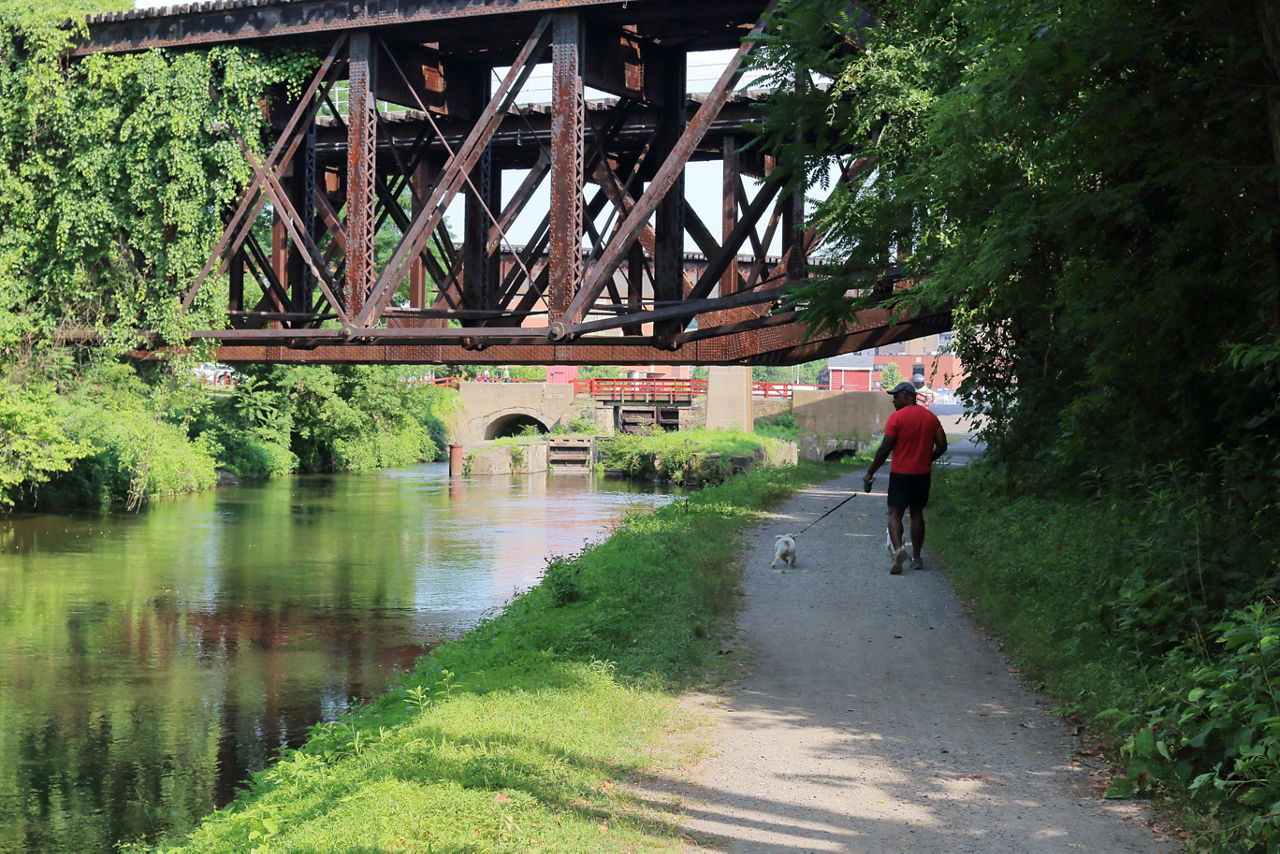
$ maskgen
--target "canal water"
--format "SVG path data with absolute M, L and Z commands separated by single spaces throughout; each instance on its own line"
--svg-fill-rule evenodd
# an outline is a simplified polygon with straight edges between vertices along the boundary
M 485 614 L 537 582 L 548 555 L 572 552 L 603 536 L 628 510 L 648 508 L 669 500 L 625 482 L 570 475 L 450 480 L 444 465 L 434 464 L 371 475 L 305 476 L 215 491 L 157 503 L 141 514 L 13 516 L 0 522 L 0 852 L 109 851 L 118 841 L 153 840 L 170 830 L 187 828 L 230 798 L 249 772 L 264 767 L 283 747 L 301 744 L 311 724 L 341 715 L 357 702 L 381 693 L 390 679 L 440 640 L 458 636 Z

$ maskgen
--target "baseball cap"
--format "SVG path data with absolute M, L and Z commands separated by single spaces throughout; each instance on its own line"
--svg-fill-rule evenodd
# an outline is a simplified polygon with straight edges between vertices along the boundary
M 910 392 L 915 395 L 916 389 L 909 381 L 902 381 L 891 389 L 887 390 L 887 394 L 894 395 L 903 392 Z

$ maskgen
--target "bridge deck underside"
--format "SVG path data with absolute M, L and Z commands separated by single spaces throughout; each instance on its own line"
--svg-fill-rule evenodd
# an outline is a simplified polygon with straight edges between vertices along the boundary
M 213 288 L 226 291 L 228 328 L 198 331 L 192 339 L 215 341 L 222 361 L 585 364 L 791 363 L 944 330 L 951 324 L 945 311 L 916 316 L 868 310 L 843 329 L 810 338 L 786 298 L 790 286 L 807 278 L 821 234 L 804 226 L 803 196 L 773 180 L 772 157 L 749 144 L 754 109 L 769 93 L 734 93 L 767 4 L 761 0 L 379 0 L 368 2 L 242 0 L 184 14 L 138 12 L 92 18 L 82 53 L 267 40 L 323 52 L 324 62 L 296 103 L 273 105 L 277 139 L 264 157 L 241 145 L 257 176 L 225 217 L 226 227 L 203 272 L 191 282 L 174 284 L 187 308 Z M 720 163 L 720 221 L 704 222 L 685 198 L 685 168 L 695 159 Z M 690 52 L 736 47 L 736 54 L 711 92 L 693 97 L 685 90 Z M 550 67 L 550 105 L 532 106 L 516 101 L 536 66 Z M 871 164 L 850 158 L 841 178 L 859 181 Z M 462 199 L 462 223 L 445 223 L 445 210 Z M 533 237 L 516 246 L 509 235 L 516 226 Z M 698 263 L 686 262 L 686 239 L 700 251 Z M 587 86 L 608 94 L 588 101 Z M 375 252 L 378 237 L 395 249 Z M 782 255 L 768 255 L 777 236 Z

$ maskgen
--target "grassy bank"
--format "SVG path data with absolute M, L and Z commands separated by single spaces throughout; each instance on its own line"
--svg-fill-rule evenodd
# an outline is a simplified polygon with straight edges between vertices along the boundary
M 1197 481 L 1168 472 L 1135 482 L 1130 502 L 1074 495 L 1047 497 L 1012 490 L 980 468 L 951 473 L 931 504 L 929 540 L 943 558 L 949 577 L 1032 683 L 1060 699 L 1062 710 L 1095 722 L 1111 747 L 1121 775 L 1106 792 L 1108 797 L 1154 797 L 1174 812 L 1193 837 L 1194 851 L 1277 851 L 1280 845 L 1280 612 L 1272 593 L 1278 574 L 1274 564 L 1249 571 L 1254 587 L 1239 584 L 1233 576 L 1245 570 L 1236 555 L 1215 540 L 1209 508 L 1213 493 Z
M 165 850 L 376 851 L 609 851 L 677 849 L 679 838 L 618 785 L 630 775 L 674 759 L 654 750 L 666 733 L 695 725 L 677 707 L 674 691 L 734 657 L 716 654 L 734 609 L 740 570 L 733 545 L 737 534 L 794 490 L 838 473 L 834 467 L 809 464 L 779 469 L 759 469 L 654 512 L 625 519 L 606 542 L 549 562 L 543 582 L 459 640 L 437 649 L 387 694 L 348 720 L 316 726 L 310 743 L 256 776 L 241 799 Z

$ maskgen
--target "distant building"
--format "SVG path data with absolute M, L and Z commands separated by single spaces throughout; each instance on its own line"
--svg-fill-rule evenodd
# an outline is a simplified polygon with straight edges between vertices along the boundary
M 955 333 L 948 332 L 834 357 L 830 360 L 830 388 L 837 390 L 868 390 L 880 387 L 882 373 L 891 364 L 896 365 L 903 380 L 912 381 L 917 387 L 956 389 L 965 376 L 965 372 L 957 357 L 950 352 L 950 343 Z
M 547 367 L 547 382 L 552 383 L 570 383 L 575 381 L 578 377 L 578 366 L 574 365 L 569 366 L 563 365 L 552 365 Z

